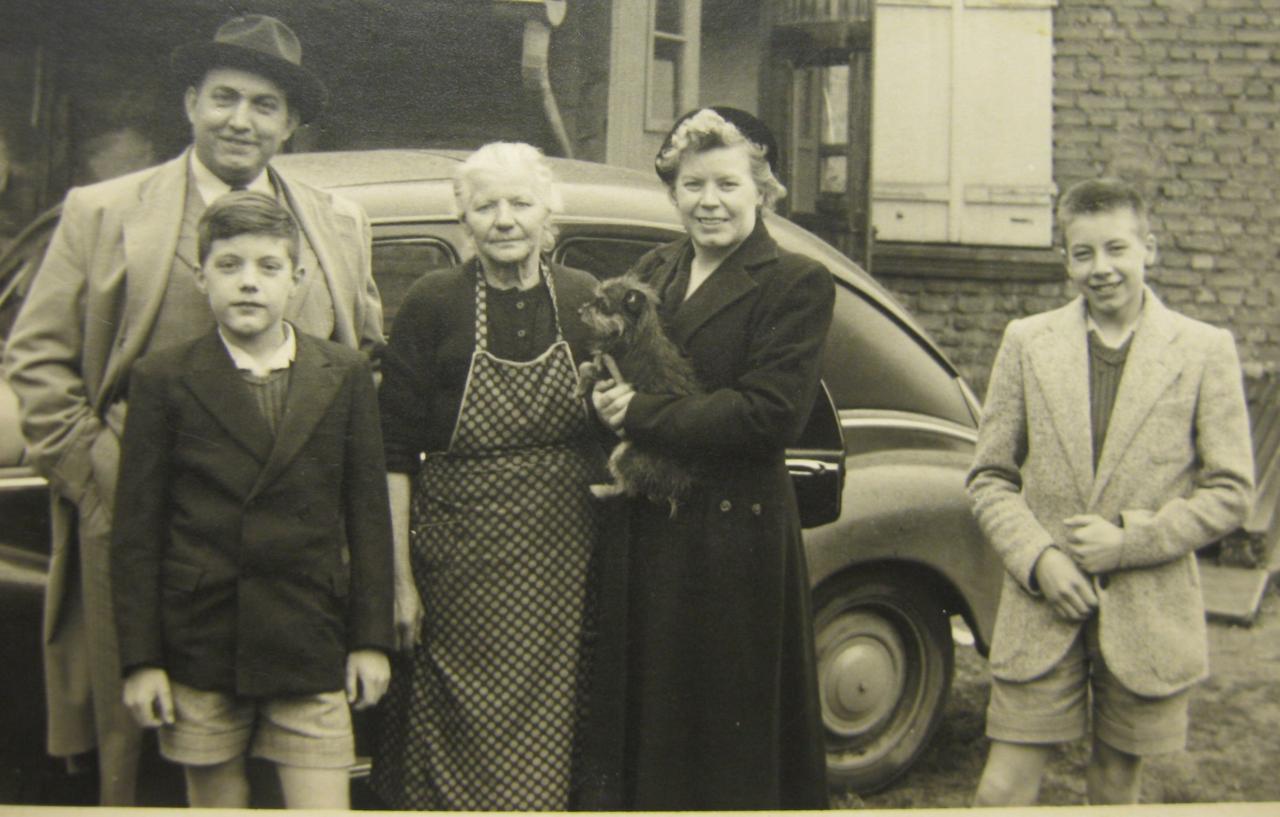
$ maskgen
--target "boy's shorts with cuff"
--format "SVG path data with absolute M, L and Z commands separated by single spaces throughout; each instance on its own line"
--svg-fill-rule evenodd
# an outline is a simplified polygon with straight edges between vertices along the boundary
M 1116 749 L 1139 757 L 1177 751 L 1185 747 L 1188 724 L 1189 689 L 1155 699 L 1130 692 L 1109 672 L 1098 645 L 1096 614 L 1083 627 L 1067 653 L 1048 673 L 1022 683 L 993 678 L 986 733 L 992 739 L 1021 744 L 1050 744 L 1076 740 L 1087 734 L 1091 717 L 1096 738 Z
M 217 765 L 247 754 L 282 765 L 305 768 L 347 768 L 355 763 L 354 738 L 350 712 L 344 690 L 295 697 L 258 699 L 237 697 L 226 692 L 201 690 L 171 681 L 176 723 L 159 728 L 160 753 L 172 762 L 193 766 Z

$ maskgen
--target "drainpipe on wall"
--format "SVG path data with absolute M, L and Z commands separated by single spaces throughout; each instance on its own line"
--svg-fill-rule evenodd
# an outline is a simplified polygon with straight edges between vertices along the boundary
M 539 94 L 547 121 L 553 132 L 564 157 L 572 159 L 574 151 L 563 122 L 550 80 L 549 69 L 549 56 L 551 29 L 560 25 L 566 14 L 567 0 L 496 0 L 496 9 L 500 15 L 517 14 L 524 22 L 523 44 L 521 62 L 523 84 L 526 89 Z
M 564 158 L 573 158 L 573 148 L 564 126 L 550 80 L 549 67 L 550 27 L 542 21 L 532 20 L 525 22 L 522 61 L 522 72 L 525 88 L 539 93 L 548 122 L 560 145 Z

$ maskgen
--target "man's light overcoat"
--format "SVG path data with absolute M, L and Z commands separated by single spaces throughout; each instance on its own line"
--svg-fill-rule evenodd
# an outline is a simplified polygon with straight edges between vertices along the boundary
M 1065 653 L 1082 625 L 1059 617 L 1032 583 L 1034 566 L 1046 547 L 1067 542 L 1064 518 L 1091 513 L 1123 526 L 1123 552 L 1118 570 L 1095 578 L 1102 656 L 1125 687 L 1141 695 L 1164 696 L 1185 688 L 1207 675 L 1207 644 L 1203 605 L 1194 551 L 1234 530 L 1245 516 L 1253 491 L 1253 464 L 1241 372 L 1231 334 L 1169 310 L 1147 289 L 1096 472 L 1092 462 L 1086 308 L 1082 298 L 1049 312 L 1010 322 L 992 372 L 968 488 L 980 526 L 1007 567 L 990 656 L 993 674 L 1006 680 L 1025 681 L 1047 672 Z
M 107 537 L 124 415 L 123 388 L 129 367 L 144 349 L 160 310 L 179 241 L 188 186 L 188 151 L 164 164 L 90 186 L 72 189 L 64 201 L 61 220 L 5 348 L 5 374 L 18 396 L 30 464 L 50 480 L 53 491 L 53 544 L 45 611 L 46 679 L 50 717 L 50 751 L 56 755 L 84 751 L 95 744 L 92 703 L 85 685 L 86 651 L 80 641 L 112 626 L 109 611 L 86 609 L 87 634 L 78 626 L 65 626 L 71 557 L 70 551 L 79 524 L 81 536 Z M 323 278 L 332 298 L 333 341 L 370 350 L 383 342 L 381 305 L 371 272 L 371 234 L 367 217 L 357 205 L 282 176 L 272 168 L 272 181 L 292 210 L 320 265 L 306 274 Z M 290 316 L 302 331 L 311 331 L 306 321 Z

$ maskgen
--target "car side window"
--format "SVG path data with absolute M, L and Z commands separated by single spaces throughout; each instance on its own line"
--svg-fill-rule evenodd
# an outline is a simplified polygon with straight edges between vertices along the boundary
M 431 270 L 452 266 L 457 263 L 457 255 L 447 243 L 434 238 L 396 238 L 375 240 L 372 249 L 372 268 L 382 301 L 384 314 L 384 325 L 388 330 L 394 326 L 394 318 L 410 287 L 422 275 Z
M 592 237 L 570 237 L 560 242 L 553 254 L 553 260 L 563 265 L 584 270 L 604 279 L 620 276 L 633 266 L 643 255 L 656 246 L 659 242 L 640 239 Z
M 26 234 L 0 261 L 0 349 L 7 336 L 22 306 L 31 283 L 48 247 L 56 220 L 51 220 L 46 228 Z

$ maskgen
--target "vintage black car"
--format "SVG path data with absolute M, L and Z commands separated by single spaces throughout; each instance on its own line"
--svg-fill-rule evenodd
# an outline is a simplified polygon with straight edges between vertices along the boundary
M 830 401 L 819 401 L 804 439 L 790 452 L 789 463 L 804 510 L 830 782 L 865 793 L 884 786 L 906 771 L 920 754 L 941 718 L 953 670 L 952 616 L 961 616 L 984 651 L 992 628 L 1003 568 L 981 538 L 961 486 L 976 437 L 977 402 L 953 366 L 911 316 L 873 279 L 834 248 L 783 218 L 768 216 L 768 228 L 783 247 L 825 263 L 837 283 L 836 312 L 822 370 Z M 276 161 L 293 176 L 356 200 L 367 210 L 373 225 L 373 267 L 392 332 L 397 308 L 410 284 L 426 270 L 456 263 L 469 249 L 453 211 L 450 176 L 465 152 L 398 150 L 285 155 Z M 0 382 L 0 623 L 6 672 L 0 704 L 0 750 L 7 759 L 42 756 L 39 619 L 48 549 L 47 485 L 22 462 L 15 401 L 6 383 Z M 665 189 L 647 174 L 585 162 L 553 160 L 566 199 L 554 259 L 605 276 L 620 274 L 648 248 L 678 236 L 682 230 Z M 56 220 L 56 210 L 36 221 L 0 259 L 0 343 L 7 334 Z

